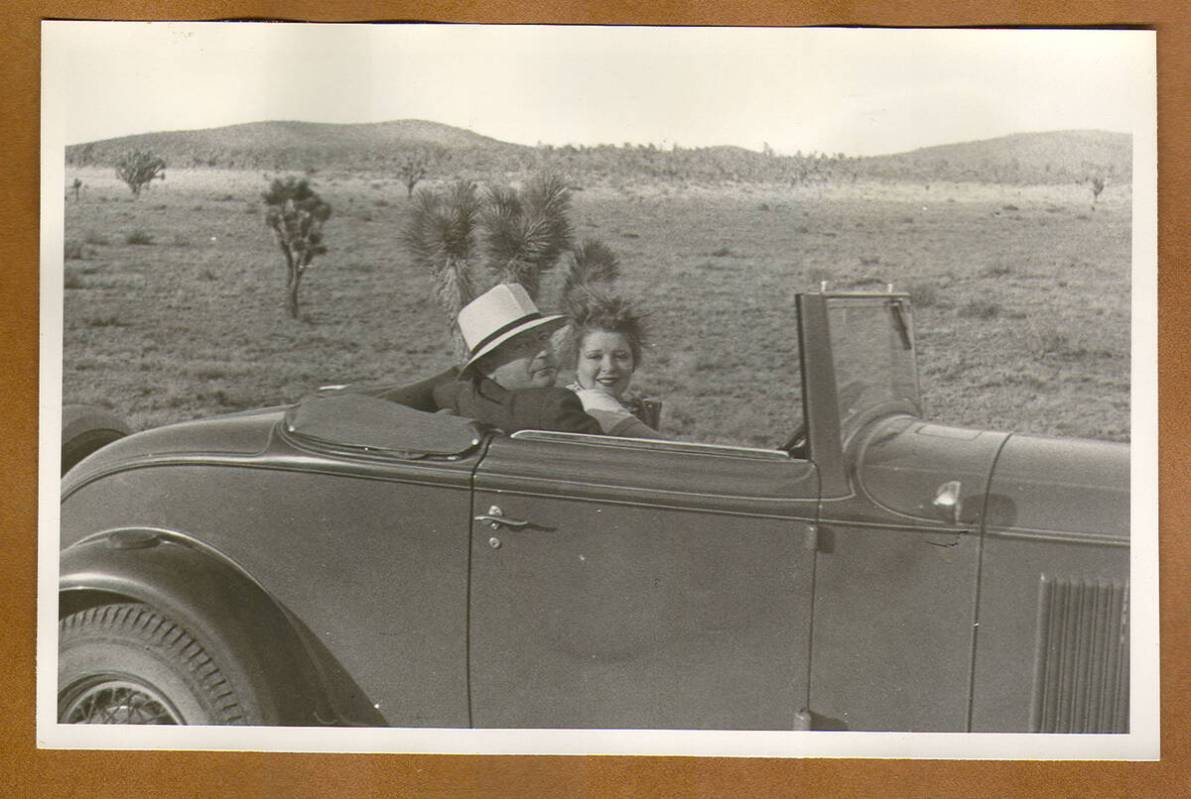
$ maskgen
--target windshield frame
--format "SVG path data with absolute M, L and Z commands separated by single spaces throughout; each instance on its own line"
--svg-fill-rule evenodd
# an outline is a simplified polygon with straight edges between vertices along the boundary
M 911 307 L 908 294 L 892 292 L 820 292 L 797 295 L 802 377 L 803 410 L 807 433 L 808 455 L 820 468 L 823 496 L 843 496 L 851 491 L 844 452 L 860 431 L 877 419 L 896 414 L 922 417 Z M 884 389 L 853 396 L 852 385 L 839 385 L 856 372 L 856 364 L 842 363 L 840 358 L 864 342 L 850 341 L 838 321 L 833 331 L 831 320 L 834 312 L 840 308 L 881 309 L 888 314 L 889 326 L 873 328 L 881 337 L 880 341 L 869 340 L 875 349 L 895 346 L 902 354 L 898 368 L 889 370 L 892 382 Z

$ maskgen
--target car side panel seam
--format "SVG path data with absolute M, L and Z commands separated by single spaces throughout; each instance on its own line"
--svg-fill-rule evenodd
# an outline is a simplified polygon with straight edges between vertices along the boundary
M 972 620 L 969 645 L 969 673 L 968 677 L 965 728 L 966 732 L 971 733 L 974 713 L 974 698 L 976 663 L 978 647 L 980 610 L 983 570 L 983 559 L 985 540 L 985 523 L 987 518 L 991 487 L 998 462 L 1006 446 L 1014 434 L 1009 434 L 1004 437 L 991 461 L 984 488 L 984 500 L 981 508 L 978 532 L 976 564 L 976 572 L 973 591 Z
M 472 620 L 471 616 L 472 602 L 474 532 L 474 518 L 477 514 L 476 499 L 476 480 L 480 466 L 487 454 L 492 437 L 487 437 L 483 442 L 474 464 L 468 474 L 467 487 L 469 494 L 468 503 L 469 511 L 465 542 L 466 558 L 466 584 L 464 604 L 465 689 L 468 728 L 475 729 L 472 683 Z

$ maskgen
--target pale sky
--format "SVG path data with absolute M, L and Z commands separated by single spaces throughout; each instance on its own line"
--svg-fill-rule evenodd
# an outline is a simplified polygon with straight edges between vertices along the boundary
M 815 151 L 866 156 L 1029 131 L 1088 129 L 1132 132 L 1153 106 L 1154 36 L 1142 31 L 1042 31 L 660 28 L 414 25 L 315 25 L 268 23 L 103 23 L 49 22 L 43 27 L 43 64 L 68 77 L 45 89 L 62 94 L 66 144 L 162 130 L 201 129 L 246 122 L 280 119 L 345 123 L 421 118 L 457 126 L 502 140 L 524 144 L 639 144 L 698 146 L 730 144 L 758 150 L 767 142 L 780 153 Z

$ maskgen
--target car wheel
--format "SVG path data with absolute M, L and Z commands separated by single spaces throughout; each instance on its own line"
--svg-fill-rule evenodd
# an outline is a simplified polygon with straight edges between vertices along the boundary
M 110 413 L 102 410 L 85 406 L 72 405 L 63 408 L 61 473 L 64 474 L 85 457 L 112 442 L 127 435 L 131 432 L 129 428 L 122 420 Z
M 90 608 L 62 619 L 59 625 L 59 672 L 58 721 L 64 723 L 115 724 L 237 724 L 260 723 L 254 712 L 255 701 L 240 687 L 231 684 L 214 658 L 179 625 L 143 604 L 117 604 Z

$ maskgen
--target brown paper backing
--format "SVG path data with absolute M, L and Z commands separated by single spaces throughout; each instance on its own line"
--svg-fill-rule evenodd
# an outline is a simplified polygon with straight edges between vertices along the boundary
M 1191 418 L 1181 392 L 1191 392 L 1191 359 L 1186 342 L 1191 321 L 1188 189 L 1191 184 L 1191 97 L 1191 4 L 1184 2 L 1067 2 L 895 0 L 884 2 L 662 2 L 649 3 L 489 0 L 485 2 L 323 2 L 319 0 L 194 2 L 9 0 L 0 14 L 3 60 L 1 153 L 5 180 L 0 196 L 0 445 L 0 644 L 0 797 L 431 796 L 756 796 L 1191 797 L 1191 691 L 1188 604 L 1191 564 L 1187 475 L 1191 472 Z M 36 573 L 38 372 L 39 20 L 52 19 L 274 19 L 328 21 L 371 20 L 623 24 L 966 26 L 1133 26 L 1157 30 L 1159 99 L 1159 320 L 1162 759 L 1157 763 L 728 759 L 723 758 L 340 755 L 237 753 L 46 751 L 36 749 L 34 715 Z

